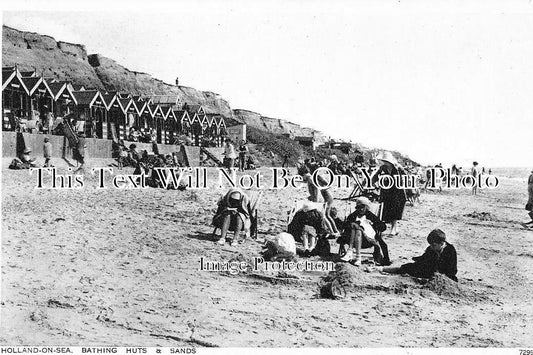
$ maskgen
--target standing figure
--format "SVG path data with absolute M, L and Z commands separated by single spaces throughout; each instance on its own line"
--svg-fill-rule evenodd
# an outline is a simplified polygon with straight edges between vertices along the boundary
M 340 233 L 336 227 L 335 222 L 331 214 L 331 208 L 333 207 L 334 201 L 333 195 L 331 193 L 328 188 L 321 187 L 327 185 L 327 181 L 323 177 L 319 175 L 317 177 L 318 182 L 321 186 L 320 190 L 314 182 L 310 171 L 308 167 L 303 165 L 298 168 L 298 174 L 303 177 L 303 181 L 307 183 L 308 189 L 310 195 L 308 199 L 313 202 L 319 202 L 319 198 L 318 194 L 319 190 L 326 204 L 325 212 L 324 215 L 325 219 L 324 221 L 328 230 L 333 236 L 338 237 L 340 236 Z
M 234 146 L 233 145 L 230 139 L 227 139 L 225 143 L 224 152 L 227 170 L 228 169 L 230 173 L 232 167 L 233 169 L 235 160 L 237 157 Z
M 239 146 L 238 151 L 239 149 L 239 170 L 243 172 L 245 171 L 246 156 L 249 151 L 245 140 L 242 140 L 240 145 Z
M 84 133 L 80 133 L 77 145 L 73 148 L 74 158 L 75 160 L 80 163 L 79 168 L 75 171 L 79 171 L 84 169 L 85 157 L 85 150 L 86 146 L 85 135 Z
M 526 205 L 526 210 L 528 210 L 531 221 L 527 222 L 526 225 L 533 225 L 533 169 L 528 179 L 528 201 Z
M 44 138 L 43 153 L 45 160 L 44 167 L 52 167 L 54 166 L 50 164 L 50 162 L 52 155 L 52 145 L 49 140 L 49 138 Z
M 405 190 L 394 185 L 388 189 L 380 188 L 380 202 L 383 203 L 382 210 L 383 211 L 381 219 L 386 223 L 391 223 L 391 228 L 390 235 L 393 236 L 398 235 L 397 221 L 402 219 L 405 205 L 407 200 Z M 395 176 L 404 175 L 404 171 L 390 152 L 386 151 L 376 158 L 382 163 L 380 167 L 372 179 L 372 184 L 375 184 L 378 180 L 380 175 L 390 175 L 394 181 L 396 181 Z
M 475 160 L 471 169 L 471 175 L 474 180 L 475 181 L 479 173 L 477 166 L 478 164 Z M 477 193 L 477 185 L 474 184 L 473 188 L 472 189 L 472 195 L 476 195 Z

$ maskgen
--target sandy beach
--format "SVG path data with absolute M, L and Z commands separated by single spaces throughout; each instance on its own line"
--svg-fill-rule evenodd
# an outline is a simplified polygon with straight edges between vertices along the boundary
M 350 269 L 354 279 L 346 298 L 337 300 L 320 297 L 319 285 L 326 272 L 295 272 L 293 278 L 284 281 L 259 275 L 198 271 L 200 257 L 220 261 L 258 256 L 265 237 L 285 230 L 287 213 L 295 200 L 306 198 L 306 189 L 263 190 L 259 206 L 259 238 L 241 245 L 220 247 L 213 242 L 211 222 L 219 196 L 225 191 L 213 188 L 202 191 L 178 191 L 149 188 L 141 190 L 96 189 L 96 177 L 85 174 L 85 188 L 67 190 L 35 189 L 36 179 L 25 170 L 7 170 L 8 160 L 4 158 L 2 169 L 2 304 L 0 344 L 65 345 L 275 347 L 519 347 L 530 346 L 533 332 L 533 242 L 533 231 L 521 226 L 527 217 L 523 207 L 527 199 L 526 178 L 502 178 L 498 189 L 482 191 L 475 197 L 467 190 L 422 193 L 419 204 L 407 206 L 398 236 L 386 237 L 393 265 L 398 266 L 423 252 L 427 245 L 426 236 L 434 228 L 441 228 L 458 251 L 459 283 L 423 284 L 412 278 L 364 271 L 363 267 Z M 336 203 L 342 218 L 349 207 L 343 200 Z M 350 190 L 334 190 L 335 197 L 347 197 Z M 110 161 L 91 161 L 89 166 L 106 166 Z M 208 171 L 211 180 L 217 174 L 214 168 Z M 332 252 L 337 252 L 338 245 L 332 240 Z M 267 178 L 271 174 L 264 168 L 262 172 Z

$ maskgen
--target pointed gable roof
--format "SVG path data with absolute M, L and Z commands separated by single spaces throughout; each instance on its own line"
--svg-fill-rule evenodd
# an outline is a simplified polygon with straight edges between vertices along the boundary
M 48 91 L 49 95 L 53 97 L 53 94 L 45 80 L 41 77 L 22 77 L 22 81 L 28 90 L 30 96 L 34 94 L 41 87 L 45 88 L 43 90 Z
M 225 120 L 223 116 L 221 116 L 218 119 L 218 121 L 217 125 L 219 128 L 222 127 L 226 128 L 226 125 Z
M 171 106 L 169 106 L 165 108 L 162 108 L 162 112 L 163 110 L 165 120 L 172 118 L 176 123 L 177 121 L 177 119 L 173 110 Z
M 74 91 L 73 93 L 78 105 L 86 105 L 90 107 L 94 105 L 97 100 L 100 99 L 105 107 L 105 102 L 102 96 L 99 91 L 95 90 L 84 90 L 82 91 Z
M 2 91 L 10 85 L 14 87 L 19 86 L 23 88 L 27 95 L 29 95 L 29 91 L 28 89 L 22 80 L 22 78 L 19 73 L 17 69 L 14 67 L 13 68 L 9 67 L 10 68 L 3 68 L 2 71 Z
M 187 121 L 190 123 L 191 121 L 190 117 L 187 111 L 183 110 L 174 110 L 174 114 L 178 122 L 179 121 L 181 123 L 186 120 Z
M 154 117 L 158 116 L 164 118 L 164 115 L 162 111 L 160 106 L 157 104 L 149 104 L 148 106 L 152 117 Z
M 132 99 L 135 106 L 136 110 L 139 115 L 142 115 L 148 103 L 146 101 L 142 100 L 140 96 L 134 96 Z
M 133 105 L 133 100 L 130 98 L 120 98 L 120 94 L 118 94 L 118 96 L 117 100 L 122 111 L 125 113 L 127 112 L 131 105 Z
M 116 102 L 117 98 L 116 92 L 108 92 L 101 94 L 101 95 L 106 106 L 106 109 L 109 111 L 114 103 Z
M 48 84 L 48 85 L 52 93 L 52 98 L 53 96 L 54 101 L 56 101 L 63 96 L 64 97 L 65 95 L 72 99 L 75 105 L 77 105 L 78 104 L 76 99 L 70 86 L 65 82 L 52 82 Z

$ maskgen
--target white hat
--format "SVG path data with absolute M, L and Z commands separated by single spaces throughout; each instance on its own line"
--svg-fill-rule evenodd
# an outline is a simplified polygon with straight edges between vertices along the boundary
M 370 207 L 371 202 L 370 201 L 367 197 L 362 196 L 356 199 L 356 205 L 364 205 L 368 207 Z
M 312 210 L 317 209 L 317 208 L 316 204 L 311 201 L 307 200 L 303 202 L 301 209 L 302 211 L 307 212 Z
M 394 157 L 391 152 L 388 151 L 384 151 L 378 155 L 376 159 L 383 161 L 385 161 L 390 163 L 393 165 L 397 165 L 398 163 L 396 159 Z

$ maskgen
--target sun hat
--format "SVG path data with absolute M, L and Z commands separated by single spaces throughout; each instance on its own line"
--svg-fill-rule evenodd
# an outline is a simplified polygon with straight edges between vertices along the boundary
M 393 165 L 397 165 L 398 163 L 396 159 L 394 157 L 391 152 L 387 151 L 384 151 L 378 155 L 376 159 L 379 160 L 388 162 Z
M 356 199 L 356 206 L 359 205 L 364 205 L 368 207 L 370 207 L 370 200 L 366 197 L 363 196 Z
M 312 210 L 317 209 L 317 207 L 316 203 L 312 203 L 314 202 L 307 200 L 303 202 L 301 209 L 303 212 L 307 212 Z

